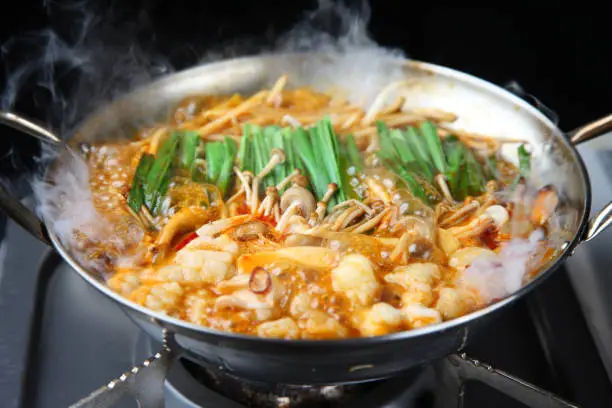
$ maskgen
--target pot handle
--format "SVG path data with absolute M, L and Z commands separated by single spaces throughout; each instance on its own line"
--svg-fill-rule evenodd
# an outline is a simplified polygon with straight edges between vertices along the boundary
M 443 407 L 452 406 L 463 407 L 463 388 L 465 383 L 469 381 L 478 381 L 498 390 L 530 407 L 569 408 L 578 408 L 578 406 L 562 399 L 551 393 L 502 371 L 468 357 L 464 353 L 447 356 L 442 362 L 443 366 L 441 371 L 444 376 L 442 382 L 447 388 L 439 396 L 438 406 Z M 456 400 L 453 404 L 451 399 Z
M 571 131 L 567 134 L 572 144 L 577 145 L 600 136 L 608 132 L 612 131 L 612 114 L 610 114 Z M 610 202 L 596 215 L 589 221 L 588 227 L 584 236 L 581 242 L 587 242 L 594 238 L 606 229 L 612 224 L 612 202 Z
M 167 374 L 175 359 L 175 354 L 167 344 L 168 338 L 173 335 L 164 330 L 162 349 L 146 360 L 141 365 L 135 366 L 117 378 L 96 390 L 86 397 L 73 404 L 68 408 L 111 408 L 126 395 L 134 396 L 140 408 L 163 408 L 165 404 L 164 393 L 164 384 Z
M 12 219 L 38 239 L 47 244 L 50 244 L 44 224 L 35 213 L 22 204 L 19 200 L 11 195 L 0 184 L 0 209 Z M 31 120 L 10 112 L 0 111 L 0 123 L 33 137 L 43 142 L 56 146 L 61 145 L 61 140 L 51 131 Z
M 567 134 L 572 144 L 576 145 L 587 141 L 602 135 L 608 132 L 612 131 L 612 114 L 610 114 L 580 127 L 571 131 Z

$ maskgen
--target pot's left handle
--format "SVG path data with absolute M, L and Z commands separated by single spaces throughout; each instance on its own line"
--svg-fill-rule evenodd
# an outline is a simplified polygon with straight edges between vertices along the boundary
M 164 390 L 164 382 L 175 358 L 175 354 L 168 345 L 168 339 L 173 335 L 164 330 L 162 350 L 153 355 L 140 365 L 133 367 L 122 375 L 96 390 L 86 397 L 73 404 L 68 408 L 110 408 L 115 406 L 117 402 L 127 395 L 134 397 L 140 408 L 161 408 L 165 407 Z
M 8 193 L 4 187 L 0 185 L 0 209 L 4 212 L 12 219 L 38 239 L 45 243 L 49 244 L 45 226 L 35 213 L 22 204 L 19 200 Z M 61 140 L 51 131 L 29 119 L 23 117 L 10 112 L 0 111 L 0 123 L 29 135 L 43 142 L 58 146 L 61 146 Z

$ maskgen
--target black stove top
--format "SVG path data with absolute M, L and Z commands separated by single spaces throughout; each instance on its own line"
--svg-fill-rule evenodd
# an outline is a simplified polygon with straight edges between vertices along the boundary
M 116 306 L 81 279 L 55 254 L 47 250 L 10 221 L 3 236 L 0 287 L 0 315 L 3 323 L 0 332 L 0 395 L 6 408 L 29 407 L 60 407 L 69 406 L 130 367 L 141 362 L 157 348 Z M 529 295 L 506 310 L 465 349 L 467 354 L 550 392 L 581 407 L 612 407 L 612 388 L 565 271 L 561 269 Z M 448 360 L 424 368 L 421 372 L 369 385 L 346 404 L 336 406 L 433 407 L 435 398 L 446 392 L 452 407 L 456 407 L 458 389 L 441 388 L 440 374 Z M 212 385 L 192 363 L 180 361 L 174 365 L 165 388 L 165 403 L 168 408 L 199 407 L 240 407 L 236 393 L 210 390 L 201 384 Z M 478 382 L 466 382 L 464 389 L 464 407 L 521 407 L 525 406 L 501 392 Z M 135 401 L 125 399 L 118 407 L 135 407 Z M 339 391 L 331 387 L 324 391 L 332 394 Z M 290 400 L 287 394 L 276 406 Z M 313 406 L 335 406 L 317 404 Z

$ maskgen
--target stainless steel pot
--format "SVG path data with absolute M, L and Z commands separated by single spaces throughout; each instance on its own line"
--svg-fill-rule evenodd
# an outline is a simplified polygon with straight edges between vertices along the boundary
M 179 352 L 203 364 L 251 379 L 291 384 L 311 384 L 357 382 L 388 377 L 419 365 L 460 351 L 479 330 L 499 311 L 543 282 L 577 246 L 595 237 L 612 222 L 612 203 L 589 221 L 591 195 L 588 174 L 574 145 L 602 134 L 612 128 L 612 115 L 565 134 L 541 112 L 513 94 L 481 79 L 444 67 L 419 62 L 390 59 L 382 62 L 390 69 L 401 69 L 409 83 L 404 94 L 409 107 L 435 107 L 456 113 L 459 118 L 456 127 L 500 138 L 521 138 L 546 149 L 539 150 L 538 160 L 545 161 L 548 170 L 543 177 L 563 192 L 563 199 L 576 215 L 565 227 L 572 237 L 563 244 L 563 250 L 536 279 L 514 294 L 477 312 L 438 325 L 374 338 L 322 341 L 264 339 L 236 334 L 218 332 L 148 310 L 112 292 L 99 276 L 80 265 L 48 225 L 51 220 L 40 220 L 16 200 L 0 189 L 0 206 L 8 215 L 41 240 L 48 241 L 84 280 L 120 305 L 133 321 L 154 338 L 165 343 L 165 349 L 144 366 L 159 365 L 166 369 L 170 351 Z M 133 92 L 97 112 L 84 122 L 69 141 L 76 143 L 85 140 L 103 140 L 123 134 L 125 127 L 166 116 L 173 105 L 189 95 L 255 91 L 269 84 L 282 73 L 289 72 L 295 83 L 308 83 L 311 69 L 332 62 L 336 56 L 317 54 L 287 54 L 234 59 L 198 67 L 171 75 Z M 0 111 L 0 122 L 52 144 L 59 144 L 59 138 L 45 128 L 12 113 Z M 111 398 L 106 388 L 83 402 L 84 406 L 99 398 Z M 127 383 L 136 377 L 133 372 L 122 381 Z

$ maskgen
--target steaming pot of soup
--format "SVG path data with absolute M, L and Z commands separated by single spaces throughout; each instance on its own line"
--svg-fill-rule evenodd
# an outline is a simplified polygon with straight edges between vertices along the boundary
M 240 376 L 295 384 L 354 381 L 385 377 L 460 349 L 490 316 L 541 282 L 579 243 L 591 239 L 609 224 L 610 205 L 589 224 L 590 194 L 588 176 L 573 144 L 601 134 L 612 123 L 610 116 L 571 133 L 569 140 L 552 122 L 525 101 L 483 80 L 443 67 L 411 61 L 389 59 L 384 68 L 388 83 L 378 86 L 367 104 L 360 103 L 348 90 L 322 84 L 310 74 L 315 67 L 336 68 L 345 56 L 294 54 L 223 61 L 174 74 L 113 102 L 86 120 L 35 187 L 45 235 L 81 276 L 117 303 L 147 332 L 161 341 L 163 334 L 172 338 L 172 347 L 206 364 L 225 367 Z M 40 222 L 2 191 L 0 202 L 5 210 L 32 231 L 41 232 Z M 18 116 L 4 112 L 0 121 L 49 141 L 53 134 Z

